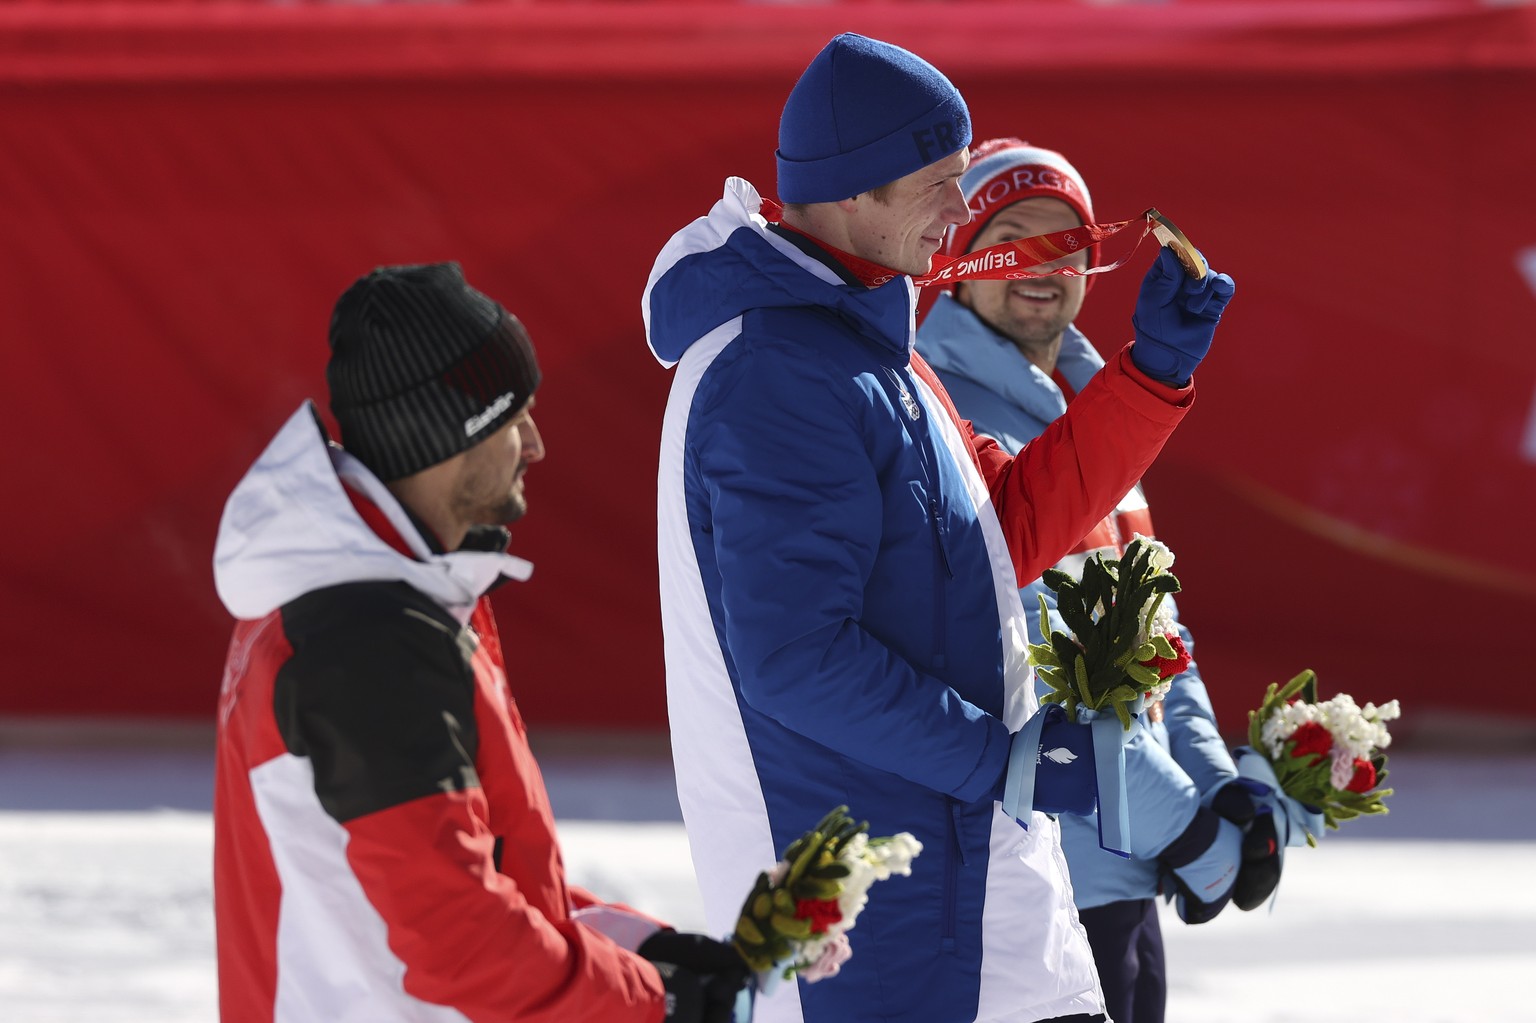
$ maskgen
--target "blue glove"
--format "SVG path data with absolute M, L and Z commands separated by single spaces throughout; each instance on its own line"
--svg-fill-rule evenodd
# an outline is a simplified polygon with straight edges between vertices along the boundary
M 1050 814 L 1066 814 L 1085 816 L 1093 812 L 1096 805 L 1095 767 L 1091 732 L 1087 724 L 1069 722 L 1064 709 L 1055 704 L 1050 704 L 1042 711 L 1046 717 L 1039 744 L 1034 809 Z
M 1230 900 L 1240 869 L 1244 834 L 1242 829 L 1210 809 L 1202 807 L 1182 834 L 1166 847 L 1159 858 L 1169 871 L 1175 888 L 1176 908 L 1181 919 L 1190 924 L 1207 922 L 1218 914 Z
M 1154 379 L 1176 386 L 1187 385 L 1196 367 L 1209 350 L 1217 323 L 1234 290 L 1234 282 L 1228 275 L 1211 272 L 1202 280 L 1196 281 L 1186 273 L 1171 249 L 1164 247 L 1143 279 L 1132 320 L 1135 342 L 1131 348 L 1131 359 L 1141 371 Z
M 1017 819 L 1026 819 L 1031 809 L 1046 813 L 1085 816 L 1093 812 L 1097 803 L 1092 733 L 1087 723 L 1071 723 L 1059 704 L 1046 704 L 1030 722 L 1040 726 L 1038 731 L 1028 724 L 1013 735 L 1009 769 L 999 783 L 995 798 L 1004 801 L 1004 809 Z M 1027 807 L 1007 805 L 1006 796 L 1008 773 L 1021 765 L 1020 761 L 1034 764 L 1032 805 Z

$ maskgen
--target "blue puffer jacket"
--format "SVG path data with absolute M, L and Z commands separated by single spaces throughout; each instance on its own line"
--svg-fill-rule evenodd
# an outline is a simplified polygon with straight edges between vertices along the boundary
M 1203 799 L 1237 775 L 1234 763 L 1217 729 L 1209 698 L 1197 666 L 1193 665 L 1175 678 L 1164 702 L 1164 720 L 1144 728 L 1127 746 L 1127 775 L 1132 859 L 1127 860 L 1099 848 L 1096 817 L 1062 817 L 1062 843 L 1070 863 L 1075 902 L 1081 909 L 1156 895 L 1160 871 L 1155 856 L 1187 827 Z M 940 295 L 918 333 L 918 350 L 935 369 L 962 415 L 971 420 L 977 432 L 995 437 L 1006 450 L 1017 451 L 1067 412 L 1068 399 L 1056 382 L 950 295 Z M 1136 531 L 1151 537 L 1150 519 L 1138 485 L 1059 567 L 1077 575 L 1084 560 L 1096 550 L 1108 550 L 1115 557 Z M 1105 363 L 1080 330 L 1067 327 L 1056 366 L 1072 391 L 1081 392 Z M 1020 592 L 1033 644 L 1041 641 L 1038 595 L 1046 596 L 1053 630 L 1067 630 L 1054 608 L 1054 593 L 1037 580 Z M 1178 626 L 1187 648 L 1194 653 L 1193 639 L 1184 625 Z
M 710 929 L 729 933 L 757 873 L 830 808 L 845 803 L 878 834 L 910 831 L 924 846 L 911 875 L 877 885 L 851 936 L 855 956 L 833 983 L 784 986 L 759 1006 L 758 1023 L 868 1019 L 936 1023 L 1030 1021 L 1103 1010 L 1091 954 L 1073 910 L 1056 823 L 1035 813 L 1024 831 L 998 805 L 1011 735 L 1036 708 L 1016 579 L 1054 564 L 1144 471 L 1188 403 L 1189 394 L 1147 382 L 1121 353 L 1077 399 L 1064 421 L 1016 459 L 968 433 L 928 366 L 911 354 L 914 292 L 906 276 L 872 289 L 846 282 L 822 255 L 768 228 L 752 186 L 734 177 L 711 212 L 676 234 L 657 258 L 642 304 L 653 354 L 675 372 L 662 431 L 658 484 L 658 546 L 670 724 L 679 794 Z

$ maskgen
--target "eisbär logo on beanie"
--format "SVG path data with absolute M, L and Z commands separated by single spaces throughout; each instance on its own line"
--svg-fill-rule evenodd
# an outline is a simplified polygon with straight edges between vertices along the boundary
M 512 406 L 516 396 L 514 392 L 507 392 L 495 400 L 485 411 L 472 416 L 464 423 L 464 430 L 466 437 L 472 437 L 498 418 L 504 412 Z
M 330 333 L 332 353 L 327 369 L 332 411 L 341 429 L 341 443 L 385 482 L 407 476 L 473 447 L 522 410 L 539 384 L 540 375 L 530 338 L 519 321 L 496 302 L 469 286 L 456 262 L 379 268 L 355 282 L 339 299 L 333 312 Z
M 971 122 L 964 99 L 944 75 L 922 58 L 897 46 L 851 32 L 833 38 L 814 58 L 791 91 L 781 116 L 777 160 L 779 200 L 788 203 L 832 202 L 850 198 L 906 176 L 968 146 L 971 140 Z

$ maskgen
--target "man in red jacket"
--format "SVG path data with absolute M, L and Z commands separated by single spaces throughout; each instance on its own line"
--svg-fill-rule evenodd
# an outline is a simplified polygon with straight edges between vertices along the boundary
M 531 412 L 540 375 L 530 340 L 517 318 L 466 283 L 457 264 L 381 268 L 355 282 L 338 300 L 330 326 L 329 397 L 345 448 L 331 443 L 308 401 L 290 418 L 229 497 L 219 531 L 214 568 L 220 598 L 236 619 L 219 701 L 215 825 L 215 898 L 221 1013 L 224 1020 L 424 1020 L 725 1023 L 748 971 L 732 947 L 699 935 L 678 934 L 622 906 L 606 905 L 566 882 L 549 802 L 510 688 L 487 590 L 507 578 L 527 579 L 532 565 L 505 553 L 508 524 L 524 514 L 523 473 L 546 453 Z

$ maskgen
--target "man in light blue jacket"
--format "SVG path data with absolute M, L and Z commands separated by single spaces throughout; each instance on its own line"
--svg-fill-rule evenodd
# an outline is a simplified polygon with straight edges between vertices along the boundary
M 1093 949 L 1110 1016 L 1118 1023 L 1162 1023 L 1165 998 L 1164 958 L 1155 899 L 1160 890 L 1178 896 L 1180 916 L 1192 924 L 1211 919 L 1226 904 L 1242 862 L 1242 829 L 1253 810 L 1240 786 L 1231 786 L 1237 770 L 1219 733 L 1199 669 L 1192 663 L 1173 679 L 1165 701 L 1153 705 L 1127 750 L 1131 859 L 1101 849 L 1096 817 L 1063 816 L 1060 821 L 1075 900 Z M 1015 281 L 967 281 L 938 296 L 918 331 L 918 349 L 935 370 L 964 417 L 1010 452 L 1019 450 L 1067 412 L 1068 404 L 1104 366 L 1104 360 L 1073 323 L 1091 277 L 1053 276 Z M 957 256 L 995 244 L 1093 223 L 1090 193 L 1078 172 L 1061 154 L 1012 139 L 996 139 L 977 146 L 961 183 L 973 219 L 952 229 L 946 240 L 946 255 Z M 1153 535 L 1148 508 L 1138 483 L 1058 567 L 1078 576 L 1084 561 L 1097 550 L 1116 558 L 1135 534 Z M 1041 643 L 1040 594 L 1051 608 L 1048 629 L 1067 630 L 1054 608 L 1054 593 L 1037 580 L 1021 591 L 1032 643 Z M 1090 247 L 1071 258 L 1078 269 L 1086 268 L 1096 255 Z M 1194 647 L 1189 631 L 1178 625 L 1186 650 Z

